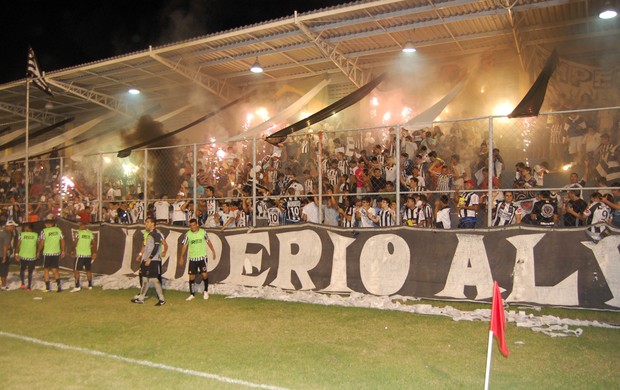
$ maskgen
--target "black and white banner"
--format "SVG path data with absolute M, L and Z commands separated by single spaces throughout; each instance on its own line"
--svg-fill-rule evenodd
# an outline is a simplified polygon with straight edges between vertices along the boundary
M 354 292 L 377 295 L 394 295 L 439 299 L 490 300 L 494 279 L 509 292 L 505 301 L 548 305 L 611 309 L 620 308 L 620 234 L 615 232 L 596 244 L 588 239 L 583 229 L 542 229 L 516 226 L 503 229 L 434 231 L 406 227 L 351 230 L 305 224 L 272 228 L 234 229 L 225 232 L 207 230 L 217 254 L 217 259 L 209 259 L 210 282 L 249 286 L 271 286 L 287 290 L 311 290 L 330 293 Z M 91 230 L 99 232 L 98 257 L 93 266 L 93 272 L 110 275 L 135 275 L 139 264 L 134 260 L 142 244 L 143 227 L 135 225 L 92 225 Z M 169 248 L 163 267 L 163 278 L 187 280 L 187 266 L 181 268 L 178 263 L 182 237 L 187 229 L 164 226 L 158 228 L 165 235 Z M 76 225 L 60 220 L 65 237 L 71 237 Z M 60 263 L 70 268 L 74 261 L 66 256 Z

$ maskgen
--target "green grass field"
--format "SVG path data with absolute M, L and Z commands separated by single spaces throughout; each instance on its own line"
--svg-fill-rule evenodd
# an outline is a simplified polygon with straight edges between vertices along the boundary
M 167 305 L 154 308 L 155 299 L 148 299 L 145 305 L 130 304 L 130 299 L 137 290 L 112 291 L 97 288 L 73 294 L 14 291 L 0 293 L 1 322 L 0 349 L 0 389 L 112 389 L 141 389 L 198 388 L 221 389 L 246 388 L 243 384 L 222 382 L 224 378 L 277 387 L 300 389 L 477 389 L 483 388 L 489 322 L 456 322 L 449 318 L 379 310 L 325 306 L 251 299 L 229 299 L 212 295 L 210 300 L 185 301 L 186 293 L 167 291 Z M 511 355 L 505 359 L 494 346 L 491 380 L 492 389 L 607 389 L 620 387 L 619 362 L 620 330 L 587 327 L 581 337 L 551 337 L 508 324 L 507 339 Z M 620 323 L 620 313 L 543 309 L 543 314 Z M 9 337 L 7 333 L 85 349 L 80 351 L 63 349 Z M 216 375 L 216 379 L 192 375 L 186 372 L 137 364 L 138 360 Z M 464 310 L 489 306 L 450 303 Z M 98 351 L 109 355 L 95 355 L 91 351 Z

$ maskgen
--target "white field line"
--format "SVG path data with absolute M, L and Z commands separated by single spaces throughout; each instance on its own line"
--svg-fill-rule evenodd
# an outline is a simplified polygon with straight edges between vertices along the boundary
M 0 336 L 28 342 L 44 346 L 58 349 L 78 352 L 94 356 L 101 357 L 147 367 L 152 368 L 170 371 L 187 375 L 210 379 L 230 384 L 240 385 L 251 388 L 255 388 L 275 390 L 286 390 L 286 388 L 279 387 L 263 384 L 259 384 L 199 371 L 181 368 L 159 363 L 143 360 L 135 359 L 84 348 L 58 343 L 50 342 L 26 336 L 0 331 Z

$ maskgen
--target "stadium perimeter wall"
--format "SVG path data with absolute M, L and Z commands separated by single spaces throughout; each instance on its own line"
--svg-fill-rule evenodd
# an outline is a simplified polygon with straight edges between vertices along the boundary
M 426 230 L 404 227 L 350 230 L 310 224 L 252 229 L 206 230 L 216 250 L 217 259 L 209 259 L 209 278 L 211 283 L 251 286 L 271 286 L 287 290 L 310 290 L 328 293 L 347 293 L 354 292 L 381 296 L 394 294 L 419 298 L 486 301 L 491 300 L 493 279 L 505 290 L 506 302 L 513 303 L 620 310 L 620 231 L 610 227 L 612 234 L 596 244 L 588 239 L 583 228 L 569 229 L 551 229 L 516 226 L 498 229 L 462 230 Z M 140 265 L 134 260 L 141 247 L 144 228 L 138 225 L 102 225 L 89 226 L 98 236 L 98 259 L 93 265 L 93 272 L 101 274 L 134 277 Z M 179 266 L 182 237 L 188 228 L 159 226 L 170 248 L 163 264 L 163 278 L 187 280 L 187 266 Z M 77 224 L 59 219 L 58 224 L 67 239 L 78 229 Z M 61 260 L 61 266 L 72 268 L 74 259 L 67 256 Z M 72 248 L 71 240 L 66 239 L 68 248 Z

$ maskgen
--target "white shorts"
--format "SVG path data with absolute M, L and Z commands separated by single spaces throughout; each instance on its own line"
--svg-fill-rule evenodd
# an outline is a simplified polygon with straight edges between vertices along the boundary
M 582 146 L 583 142 L 583 136 L 578 136 L 576 137 L 569 137 L 568 139 L 569 143 L 568 148 L 569 154 L 574 154 L 578 153 Z

